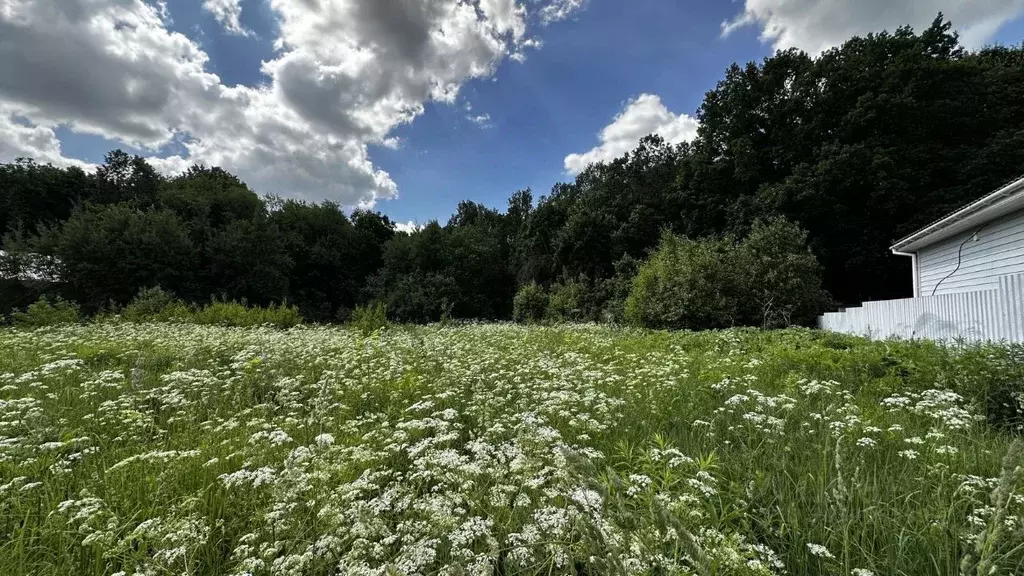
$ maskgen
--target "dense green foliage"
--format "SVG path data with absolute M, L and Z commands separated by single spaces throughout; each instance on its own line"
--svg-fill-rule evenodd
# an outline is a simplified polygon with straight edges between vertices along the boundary
M 0 329 L 0 573 L 12 576 L 143 574 L 504 574 L 553 575 L 700 574 L 710 576 L 1017 575 L 1024 560 L 1024 448 L 1007 433 L 1022 426 L 989 410 L 993 392 L 1015 382 L 1014 411 L 1024 407 L 1024 349 L 994 347 L 942 347 L 928 342 L 877 342 L 805 330 L 656 333 L 598 326 L 528 327 L 507 324 L 391 328 L 371 335 L 343 328 L 243 329 L 179 324 L 94 323 L 29 330 Z
M 1018 174 L 1024 162 L 1024 47 L 989 47 L 973 53 L 963 50 L 942 18 L 920 34 L 906 28 L 854 39 L 815 58 L 797 51 L 780 52 L 759 63 L 731 66 L 697 111 L 701 126 L 694 142 L 672 147 L 653 135 L 620 159 L 590 166 L 570 182 L 557 184 L 535 204 L 530 190 L 515 192 L 504 211 L 465 201 L 447 223 L 432 222 L 414 234 L 397 233 L 388 218 L 363 210 L 347 216 L 338 206 L 259 198 L 235 177 L 219 169 L 196 167 L 175 178 L 162 178 L 142 159 L 115 150 L 94 174 L 19 161 L 0 166 L 0 233 L 5 251 L 48 255 L 64 282 L 51 290 L 79 303 L 85 313 L 128 301 L 142 288 L 159 285 L 188 303 L 202 304 L 216 297 L 262 305 L 286 301 L 295 304 L 308 321 L 344 321 L 357 305 L 381 300 L 394 320 L 420 322 L 452 318 L 510 319 L 517 290 L 534 282 L 550 294 L 551 317 L 600 320 L 621 318 L 637 264 L 647 258 L 665 231 L 695 240 L 746 237 L 757 221 L 783 217 L 806 231 L 808 244 L 821 266 L 822 285 L 839 305 L 911 295 L 909 264 L 886 249 L 894 240 L 987 193 Z M 801 323 L 823 309 L 769 312 L 770 320 L 728 310 L 695 325 L 782 324 L 786 316 Z M 0 312 L 26 305 L 40 296 L 40 287 L 2 282 Z M 781 286 L 754 262 L 752 270 L 774 291 Z
M 446 317 L 492 319 L 503 319 L 511 317 L 515 287 L 514 278 L 508 266 L 511 241 L 517 231 L 510 216 L 471 202 L 461 202 L 457 212 L 444 227 L 433 221 L 414 234 L 397 234 L 385 247 L 382 267 L 367 287 L 367 293 L 373 298 L 386 302 L 389 314 L 399 321 L 413 322 L 436 321 Z
M 283 303 L 264 307 L 250 306 L 235 302 L 215 301 L 204 306 L 191 308 L 189 316 L 176 318 L 173 320 L 192 324 L 242 327 L 263 326 L 274 326 L 280 328 L 288 328 L 301 324 L 303 320 L 297 308 Z
M 587 309 L 588 302 L 588 293 L 587 286 L 584 281 L 577 279 L 567 279 L 555 283 L 551 288 L 548 299 L 548 305 L 545 316 L 550 320 L 558 322 L 587 320 L 594 317 L 593 311 Z
M 626 303 L 625 312 L 627 320 L 634 324 L 659 328 L 720 328 L 735 325 L 740 319 L 740 306 L 743 296 L 743 274 L 733 267 L 735 247 L 731 241 L 712 239 L 700 241 L 689 240 L 666 233 L 659 248 L 640 269 Z
M 287 301 L 294 303 L 308 320 L 329 321 L 343 317 L 356 305 L 367 279 L 380 268 L 384 247 L 394 234 L 392 223 L 377 213 L 357 212 L 347 217 L 337 205 L 263 200 L 224 170 L 194 167 L 178 177 L 164 180 L 150 173 L 152 169 L 140 158 L 130 159 L 115 151 L 95 175 L 88 175 L 92 192 L 80 195 L 67 212 L 43 211 L 33 220 L 18 219 L 4 239 L 6 270 L 3 310 L 31 302 L 33 282 L 23 281 L 21 291 L 10 278 L 19 272 L 10 265 L 28 254 L 37 256 L 28 268 L 62 280 L 54 289 L 90 313 L 125 305 L 141 290 L 156 286 L 189 304 L 202 306 L 216 298 L 264 307 Z M 56 169 L 23 162 L 6 167 L 10 173 L 34 172 L 36 181 Z M 11 200 L 34 195 L 34 187 L 27 185 L 0 188 L 0 193 Z
M 388 326 L 387 309 L 385 304 L 381 302 L 375 302 L 365 306 L 357 306 L 351 316 L 349 323 L 352 327 L 365 335 L 370 335 Z
M 514 299 L 513 312 L 513 317 L 515 321 L 523 323 L 532 323 L 540 321 L 544 318 L 548 308 L 549 300 L 549 296 L 543 288 L 534 281 L 520 288 L 516 294 Z
M 24 312 L 14 312 L 11 316 L 12 323 L 16 326 L 26 328 L 78 323 L 80 319 L 79 309 L 75 303 L 68 302 L 58 297 L 52 302 L 45 298 L 41 298 L 36 302 L 28 306 Z
M 821 288 L 819 265 L 807 246 L 805 233 L 791 223 L 779 219 L 769 222 L 756 222 L 743 242 L 735 242 L 729 239 L 690 240 L 666 233 L 658 248 L 640 268 L 625 304 L 625 319 L 640 326 L 679 329 L 705 329 L 745 325 L 777 328 L 810 323 L 829 299 Z
M 285 304 L 270 305 L 265 307 L 247 305 L 243 303 L 215 300 L 204 305 L 187 304 L 159 287 L 142 290 L 123 310 L 113 310 L 102 313 L 95 318 L 100 321 L 142 323 L 163 322 L 242 327 L 262 326 L 266 325 L 281 328 L 289 328 L 302 323 L 303 319 L 296 307 Z
M 119 314 L 120 318 L 130 322 L 141 322 L 164 321 L 170 320 L 174 316 L 173 310 L 184 305 L 171 294 L 159 287 L 142 289 L 138 294 Z

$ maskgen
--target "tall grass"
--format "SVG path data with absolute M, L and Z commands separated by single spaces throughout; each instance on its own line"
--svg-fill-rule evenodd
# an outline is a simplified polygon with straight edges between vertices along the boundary
M 1014 405 L 992 410 L 993 395 L 1017 401 L 1023 366 L 1018 349 L 867 341 L 800 330 L 779 332 L 738 331 L 669 334 L 587 326 L 554 328 L 484 325 L 390 329 L 366 339 L 359 330 L 320 327 L 227 329 L 214 326 L 108 323 L 30 331 L 0 330 L 0 574 L 712 574 L 906 575 L 1019 573 L 1024 556 L 1024 481 Z

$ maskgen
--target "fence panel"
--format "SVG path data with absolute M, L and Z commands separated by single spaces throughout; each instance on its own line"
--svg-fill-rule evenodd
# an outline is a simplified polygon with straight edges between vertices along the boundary
M 827 313 L 818 319 L 820 329 L 881 339 L 892 337 L 946 340 L 960 338 L 970 341 L 999 341 L 1024 342 L 1024 274 L 1000 277 L 998 288 L 988 290 L 885 301 L 867 302 L 860 307 L 849 308 L 841 312 Z

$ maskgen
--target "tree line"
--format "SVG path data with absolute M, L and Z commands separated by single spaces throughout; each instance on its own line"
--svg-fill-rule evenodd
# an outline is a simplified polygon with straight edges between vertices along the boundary
M 47 290 L 56 290 L 89 313 L 125 305 L 142 289 L 158 286 L 187 302 L 232 299 L 258 305 L 292 302 L 308 321 L 342 321 L 359 305 L 382 301 L 392 319 L 414 323 L 449 318 L 508 319 L 516 312 L 516 294 L 523 291 L 521 315 L 535 317 L 541 300 L 551 316 L 576 319 L 625 319 L 631 290 L 643 283 L 648 294 L 675 295 L 644 264 L 679 271 L 665 253 L 705 268 L 727 256 L 742 276 L 771 274 L 749 249 L 739 249 L 749 237 L 782 239 L 768 251 L 800 260 L 801 279 L 813 273 L 829 298 L 814 291 L 791 320 L 805 322 L 828 307 L 912 295 L 909 263 L 887 252 L 892 241 L 987 193 L 1021 172 L 1024 165 L 1024 47 L 993 47 L 968 53 L 942 16 L 919 34 L 909 28 L 857 37 L 815 58 L 797 50 L 781 51 L 759 63 L 731 66 L 699 107 L 700 130 L 694 142 L 673 146 L 656 136 L 645 137 L 636 149 L 613 161 L 591 165 L 571 181 L 559 183 L 536 201 L 531 190 L 516 191 L 501 210 L 465 200 L 447 222 L 432 222 L 414 233 L 400 233 L 386 216 L 372 211 L 345 212 L 339 205 L 259 196 L 225 170 L 197 166 L 174 178 L 161 177 L 144 159 L 114 150 L 94 173 L 21 161 L 0 165 L 0 228 L 7 272 L 0 294 L 0 311 L 25 305 Z M 32 258 L 62 279 L 54 286 L 27 279 L 9 279 Z M 668 318 L 706 318 L 708 314 L 675 310 L 667 316 L 634 302 L 634 314 Z M 703 276 L 689 287 L 720 304 L 722 287 Z M 732 323 L 752 323 L 763 311 L 732 315 Z M 687 328 L 722 323 L 718 320 L 688 320 Z M 647 260 L 660 244 L 660 259 Z M 772 294 L 762 294 L 765 303 L 778 301 Z

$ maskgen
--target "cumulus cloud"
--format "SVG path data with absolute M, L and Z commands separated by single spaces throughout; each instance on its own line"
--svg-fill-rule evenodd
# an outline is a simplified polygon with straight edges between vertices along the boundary
M 411 220 L 404 223 L 396 223 L 395 228 L 398 232 L 411 234 L 412 233 L 423 229 L 425 226 L 418 224 L 415 221 Z
M 316 199 L 334 199 L 347 206 L 366 206 L 398 194 L 391 176 L 371 163 L 367 145 L 398 147 L 399 141 L 388 134 L 423 113 L 425 101 L 454 102 L 465 81 L 492 75 L 500 61 L 531 45 L 526 26 L 537 19 L 526 11 L 542 11 L 548 4 L 515 0 L 481 0 L 476 3 L 448 0 L 267 0 L 278 21 L 274 58 L 261 65 L 266 81 L 258 86 L 228 86 L 208 70 L 208 55 L 189 36 L 169 30 L 167 16 L 159 5 L 139 0 L 3 0 L 0 20 L 0 131 L 18 134 L 19 150 L 33 150 L 57 163 L 75 162 L 61 156 L 54 129 L 63 125 L 76 132 L 94 134 L 154 152 L 175 141 L 185 150 L 180 155 L 152 160 L 159 169 L 173 173 L 196 161 L 234 171 L 258 191 Z M 241 31 L 239 0 L 206 0 L 203 5 L 230 31 Z M 0 145 L 0 160 L 11 159 L 13 140 Z
M 242 10 L 241 5 L 241 0 L 204 0 L 202 6 L 203 9 L 211 13 L 215 18 L 224 28 L 228 33 L 237 35 L 248 36 L 252 33 L 243 27 L 240 22 Z
M 65 158 L 62 154 L 60 142 L 52 128 L 34 125 L 25 120 L 14 108 L 0 104 L 0 158 L 13 159 L 22 157 L 31 158 L 40 163 L 49 163 L 60 167 L 77 166 L 87 170 L 95 168 L 86 162 Z
M 762 41 L 772 43 L 776 49 L 795 47 L 814 54 L 838 45 L 850 37 L 886 29 L 891 31 L 902 25 L 912 25 L 917 31 L 927 27 L 941 10 L 960 32 L 963 43 L 969 47 L 979 47 L 989 40 L 1000 26 L 1024 13 L 1024 0 L 911 0 L 905 1 L 883 0 L 745 0 L 743 12 L 730 21 L 723 23 L 723 34 L 727 35 L 740 27 L 753 26 L 760 28 Z
M 600 132 L 600 145 L 582 154 L 571 154 L 564 159 L 564 167 L 569 174 L 577 174 L 583 171 L 589 164 L 613 160 L 634 149 L 642 138 L 651 134 L 657 134 L 673 144 L 691 141 L 697 135 L 698 120 L 686 114 L 674 114 L 663 104 L 659 96 L 650 94 L 643 94 L 629 101 L 622 112 L 607 126 Z

